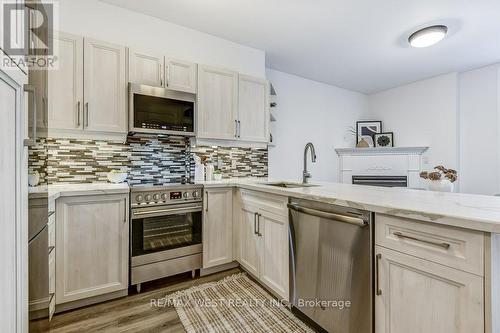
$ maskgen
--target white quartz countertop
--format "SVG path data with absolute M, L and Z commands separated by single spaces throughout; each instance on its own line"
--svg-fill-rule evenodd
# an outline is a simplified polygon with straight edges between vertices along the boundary
M 207 188 L 213 187 L 232 186 L 295 198 L 306 199 L 361 209 L 378 213 L 383 213 L 396 216 L 411 218 L 443 225 L 447 225 L 488 232 L 500 233 L 500 197 L 455 193 L 448 193 L 402 188 L 388 188 L 335 183 L 317 182 L 310 182 L 316 187 L 294 188 L 282 188 L 265 185 L 266 182 L 274 182 L 278 180 L 258 179 L 229 179 L 229 180 L 201 182 Z
M 48 193 L 50 200 L 54 200 L 60 197 L 67 196 L 89 195 L 110 194 L 129 193 L 129 187 L 127 183 L 113 184 L 115 183 L 80 183 L 78 184 L 63 184 L 43 185 L 29 188 L 29 194 L 42 193 Z
M 468 194 L 435 192 L 403 188 L 389 188 L 322 182 L 310 182 L 315 187 L 293 188 L 284 188 L 265 185 L 265 183 L 281 181 L 265 178 L 239 178 L 217 181 L 199 182 L 207 188 L 226 187 L 235 187 L 295 198 L 312 200 L 397 216 L 411 218 L 443 225 L 447 225 L 488 232 L 500 233 L 500 197 Z M 29 194 L 49 192 L 49 198 L 54 200 L 62 196 L 91 195 L 105 194 L 128 193 L 130 189 L 127 183 L 116 184 L 108 183 L 60 184 L 45 186 L 29 187 Z

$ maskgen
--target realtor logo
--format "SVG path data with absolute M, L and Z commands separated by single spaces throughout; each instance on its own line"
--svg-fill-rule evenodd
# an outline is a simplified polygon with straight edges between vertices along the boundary
M 12 56 L 33 56 L 40 55 L 49 56 L 54 54 L 53 43 L 54 5 L 51 3 L 44 3 L 27 1 L 21 4 L 8 2 L 3 4 L 3 39 L 4 43 L 3 48 L 6 53 Z

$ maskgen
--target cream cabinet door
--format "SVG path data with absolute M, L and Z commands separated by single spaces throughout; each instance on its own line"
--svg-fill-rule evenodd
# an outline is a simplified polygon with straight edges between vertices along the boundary
M 269 142 L 269 124 L 270 120 L 269 109 L 269 84 L 266 80 L 243 75 L 239 75 L 238 96 L 238 138 L 243 141 L 264 142 Z
M 34 86 L 36 88 L 35 93 L 37 113 L 36 116 L 37 116 L 36 123 L 37 129 L 44 131 L 48 128 L 48 121 L 47 98 L 47 91 L 48 81 L 47 83 L 48 71 L 46 70 L 30 70 L 29 73 L 29 84 Z M 34 106 L 31 97 L 28 102 L 29 108 L 28 116 L 29 118 L 28 124 L 31 126 L 34 123 L 32 118 L 33 116 L 32 108 L 36 106 Z
M 207 139 L 224 139 L 235 140 L 237 137 L 237 122 L 237 73 L 212 67 L 198 65 L 198 92 L 197 96 L 198 100 L 197 106 L 198 132 L 197 137 Z
M 127 94 L 126 62 L 126 49 L 122 46 L 100 41 L 89 39 L 84 39 L 84 100 L 85 112 L 83 121 L 85 130 L 116 133 L 128 133 L 126 104 Z
M 27 254 L 27 224 L 26 218 L 28 213 L 27 201 L 27 150 L 22 143 L 27 134 L 24 126 L 26 122 L 24 105 L 25 95 L 23 91 L 23 85 L 27 82 L 27 78 L 21 70 L 8 67 L 4 68 L 4 54 L 0 49 L 0 111 L 2 115 L 0 126 L 0 182 L 3 193 L 0 203 L 0 220 L 2 224 L 2 231 L 0 235 L 0 242 L 2 249 L 0 253 L 0 261 L 2 265 L 0 272 L 0 293 L 2 297 L 0 304 L 0 311 L 2 318 L 0 322 L 0 332 L 27 332 L 28 328 L 22 326 L 28 323 L 27 315 L 28 311 Z
M 197 65 L 194 63 L 175 59 L 167 57 L 165 57 L 165 68 L 166 86 L 171 89 L 192 93 L 196 93 L 197 83 L 196 79 L 197 77 Z
M 60 304 L 117 291 L 128 289 L 129 232 L 128 213 L 128 194 L 123 194 L 63 197 L 56 201 L 56 303 Z
M 375 296 L 375 319 L 376 333 L 401 333 L 452 332 L 457 333 L 484 332 L 484 320 L 483 281 L 481 277 L 388 249 L 376 246 L 376 282 L 376 289 L 380 290 L 381 294 Z
M 152 54 L 149 54 L 129 49 L 129 81 L 133 83 L 159 87 L 163 87 L 164 85 L 163 79 L 164 57 Z
M 218 188 L 214 189 L 207 189 L 205 192 L 205 201 L 203 225 L 203 268 L 213 267 L 233 261 L 232 242 L 232 188 Z
M 52 70 L 48 71 L 48 122 L 50 129 L 79 130 L 83 130 L 83 37 L 59 32 L 54 35 L 54 48 L 57 58 L 57 70 Z
M 260 238 L 257 232 L 257 221 L 258 207 L 244 202 L 241 206 L 239 215 L 240 225 L 240 264 L 249 272 L 258 278 L 259 276 L 259 254 Z
M 282 216 L 265 211 L 261 209 L 259 213 L 257 226 L 259 235 L 261 239 L 260 246 L 260 279 L 262 283 L 282 297 L 288 300 L 289 294 L 289 274 L 288 265 L 289 261 L 288 250 L 288 221 L 287 217 Z

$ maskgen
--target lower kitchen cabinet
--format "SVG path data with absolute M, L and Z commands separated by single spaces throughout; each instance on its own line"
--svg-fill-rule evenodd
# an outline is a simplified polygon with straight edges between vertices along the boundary
M 128 194 L 110 194 L 108 195 L 97 195 L 65 197 L 58 198 L 56 205 L 56 303 L 61 304 L 128 289 L 129 232 L 128 213 Z
M 257 277 L 259 274 L 259 254 L 260 242 L 257 230 L 257 221 L 258 207 L 247 203 L 241 205 L 239 214 L 240 226 L 240 256 L 239 260 L 241 265 L 250 273 Z
M 240 255 L 239 260 L 242 267 L 259 280 L 264 285 L 276 294 L 288 301 L 289 295 L 288 216 L 286 208 L 286 198 L 282 198 L 269 195 L 259 195 L 253 196 L 250 191 L 242 195 L 239 214 L 240 228 Z
M 376 246 L 376 287 L 379 291 L 375 297 L 375 319 L 376 333 L 402 332 L 409 333 L 434 332 L 452 332 L 456 333 L 477 332 L 484 332 L 483 278 L 475 275 L 396 251 Z
M 232 188 L 214 188 L 205 190 L 205 199 L 203 225 L 203 268 L 208 268 L 232 262 L 233 261 L 232 240 L 233 242 L 232 231 Z

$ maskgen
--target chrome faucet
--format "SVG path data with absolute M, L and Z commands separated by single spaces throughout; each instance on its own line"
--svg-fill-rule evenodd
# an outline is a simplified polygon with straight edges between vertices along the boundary
M 310 142 L 306 144 L 304 152 L 304 160 L 303 179 L 303 184 L 308 183 L 308 179 L 311 178 L 311 174 L 307 171 L 307 152 L 309 148 L 311 151 L 311 158 L 313 163 L 317 162 L 316 161 L 316 157 L 314 145 Z

